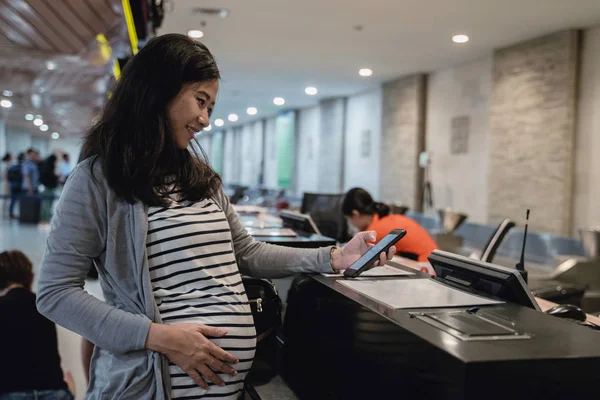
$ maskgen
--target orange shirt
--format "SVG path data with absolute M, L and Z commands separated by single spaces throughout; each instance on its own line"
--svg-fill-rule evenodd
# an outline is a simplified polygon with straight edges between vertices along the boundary
M 407 232 L 406 236 L 399 241 L 395 246 L 397 250 L 397 254 L 402 256 L 402 252 L 414 254 L 418 256 L 418 261 L 426 261 L 429 254 L 438 247 L 426 230 L 415 221 L 403 215 L 395 214 L 391 214 L 382 218 L 375 214 L 372 221 L 367 230 L 377 232 L 377 242 L 387 235 L 391 231 L 395 229 L 405 229 Z

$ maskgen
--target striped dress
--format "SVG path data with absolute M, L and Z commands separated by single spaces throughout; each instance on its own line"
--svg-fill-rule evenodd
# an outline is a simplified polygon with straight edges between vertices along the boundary
M 240 363 L 233 366 L 239 373 L 235 377 L 222 373 L 218 373 L 227 385 L 223 387 L 207 382 L 210 386 L 209 390 L 202 389 L 179 367 L 170 362 L 171 390 L 171 399 L 196 399 L 213 398 L 236 400 L 242 394 L 244 380 L 251 367 L 255 353 L 256 337 L 252 314 L 233 253 L 231 233 L 225 214 L 211 199 L 198 202 L 172 202 L 168 208 L 149 207 L 149 227 L 146 244 L 153 292 L 164 324 L 173 324 L 193 322 L 228 329 L 226 337 L 211 339 L 215 344 L 238 358 Z

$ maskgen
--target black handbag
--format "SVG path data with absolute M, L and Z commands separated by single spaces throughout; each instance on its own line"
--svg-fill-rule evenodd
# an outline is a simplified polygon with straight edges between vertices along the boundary
M 270 280 L 254 278 L 243 276 L 242 279 L 250 305 L 254 320 L 255 327 L 257 335 L 257 344 L 254 362 L 251 370 L 248 375 L 247 379 L 252 383 L 256 385 L 264 384 L 270 381 L 277 373 L 277 330 L 282 326 L 282 303 L 275 286 Z

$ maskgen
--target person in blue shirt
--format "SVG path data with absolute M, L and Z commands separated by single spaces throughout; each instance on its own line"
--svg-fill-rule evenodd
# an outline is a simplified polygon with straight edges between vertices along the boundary
M 36 155 L 36 151 L 33 149 L 28 149 L 27 152 L 26 158 L 22 165 L 22 169 L 23 181 L 22 187 L 23 191 L 30 195 L 37 194 L 40 181 L 40 175 L 39 171 L 38 166 L 35 160 Z

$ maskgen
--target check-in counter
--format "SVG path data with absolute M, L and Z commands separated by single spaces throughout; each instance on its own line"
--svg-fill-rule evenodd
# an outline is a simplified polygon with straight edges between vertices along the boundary
M 343 279 L 320 276 L 304 276 L 296 279 L 288 295 L 288 307 L 282 336 L 282 376 L 301 399 L 386 399 L 407 398 L 440 399 L 556 399 L 595 398 L 598 394 L 598 372 L 600 368 L 600 332 L 543 313 L 536 304 L 534 309 L 510 302 L 478 306 L 475 315 L 465 307 L 403 308 L 391 307 L 341 283 Z M 432 278 L 428 275 L 399 265 L 400 270 L 411 271 L 412 275 L 384 279 L 400 279 L 415 282 Z M 436 293 L 425 291 L 413 295 L 424 299 L 436 297 Z M 459 317 L 448 323 L 448 315 Z M 405 300 L 413 304 L 413 298 Z

